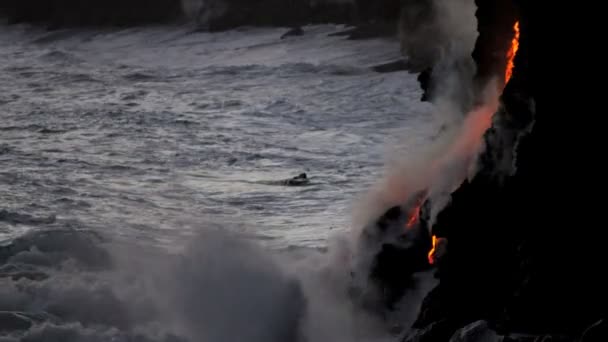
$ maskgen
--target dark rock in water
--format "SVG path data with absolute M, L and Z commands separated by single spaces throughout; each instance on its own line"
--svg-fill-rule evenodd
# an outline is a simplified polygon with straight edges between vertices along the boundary
M 434 93 L 434 89 L 430 86 L 432 85 L 431 80 L 432 68 L 428 68 L 424 70 L 418 75 L 417 79 L 420 84 L 420 86 L 423 90 L 423 94 L 421 98 L 421 101 L 429 101 L 431 98 L 430 94 Z
M 405 71 L 409 69 L 409 64 L 404 60 L 400 59 L 398 60 L 381 64 L 372 67 L 373 70 L 380 73 L 387 73 L 401 71 Z
M 281 39 L 284 39 L 288 37 L 295 36 L 300 36 L 304 35 L 304 30 L 299 26 L 298 26 L 291 29 L 287 32 L 281 36 Z
M 292 178 L 282 180 L 268 181 L 261 181 L 258 183 L 268 185 L 293 186 L 305 186 L 310 184 L 310 179 L 308 178 L 306 173 L 302 173 Z
M 309 180 L 306 173 L 301 173 L 300 175 L 284 181 L 284 185 L 293 186 L 300 186 L 309 184 Z

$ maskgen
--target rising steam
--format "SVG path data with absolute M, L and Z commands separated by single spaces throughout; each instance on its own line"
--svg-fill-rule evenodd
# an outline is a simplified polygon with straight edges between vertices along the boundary
M 434 117 L 442 132 L 430 145 L 419 148 L 416 152 L 394 158 L 403 160 L 388 166 L 385 178 L 372 193 L 370 202 L 391 205 L 405 204 L 416 192 L 427 190 L 431 205 L 429 218 L 431 227 L 436 216 L 450 200 L 450 195 L 465 179 L 473 176 L 477 170 L 477 157 L 484 148 L 484 134 L 492 126 L 493 116 L 499 109 L 499 97 L 504 85 L 500 83 L 501 75 L 496 75 L 483 86 L 480 94 L 475 94 L 477 87 L 473 87 L 474 63 L 471 56 L 477 35 L 474 0 L 444 0 L 424 1 L 410 0 L 405 2 L 401 26 L 402 49 L 416 72 L 432 67 L 433 104 L 429 114 Z M 513 60 L 518 48 L 519 28 L 515 23 L 513 43 L 507 57 L 508 67 L 505 73 L 507 82 L 512 72 Z M 412 215 L 410 220 L 415 221 L 418 215 Z

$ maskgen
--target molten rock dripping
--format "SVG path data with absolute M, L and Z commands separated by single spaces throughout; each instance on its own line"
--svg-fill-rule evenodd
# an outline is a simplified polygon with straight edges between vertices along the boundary
M 432 235 L 432 247 L 428 254 L 428 261 L 431 265 L 435 263 L 435 255 L 437 243 L 438 238 L 434 235 Z
M 422 204 L 418 204 L 420 205 L 416 206 L 411 215 L 407 223 L 406 222 L 406 226 L 408 229 L 413 227 L 417 222 L 419 218 Z
M 430 265 L 436 264 L 438 260 L 442 258 L 447 252 L 447 239 L 443 237 L 437 237 L 434 235 L 432 235 L 432 247 L 428 254 L 428 261 Z
M 509 81 L 512 75 L 514 64 L 514 57 L 516 56 L 519 46 L 519 38 L 520 34 L 519 27 L 519 22 L 517 21 L 514 26 L 514 30 L 515 34 L 513 40 L 512 38 L 511 46 L 507 54 L 507 65 L 505 75 L 505 85 Z

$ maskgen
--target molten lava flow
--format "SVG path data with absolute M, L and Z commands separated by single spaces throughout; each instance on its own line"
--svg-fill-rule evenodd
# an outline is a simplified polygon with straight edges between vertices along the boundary
M 484 101 L 481 105 L 473 109 L 466 117 L 460 137 L 452 144 L 445 157 L 438 160 L 433 168 L 436 172 L 440 172 L 454 163 L 455 160 L 469 160 L 471 156 L 477 155 L 484 141 L 483 137 L 488 129 L 492 126 L 492 120 L 494 115 L 498 110 L 500 98 L 501 87 L 492 81 L 483 91 L 482 97 Z M 508 83 L 512 75 L 514 66 L 514 59 L 518 51 L 520 34 L 519 22 L 518 21 L 513 25 L 514 34 L 510 47 L 507 53 L 507 63 L 505 73 L 505 85 Z M 447 240 L 436 236 L 432 234 L 432 247 L 427 255 L 429 264 L 435 264 L 445 251 Z M 407 223 L 407 228 L 411 228 L 418 221 L 420 212 L 420 206 L 417 206 L 414 210 Z
M 407 223 L 406 224 L 406 228 L 412 228 L 417 221 L 418 221 L 422 204 L 418 204 L 414 209 Z
M 514 66 L 514 58 L 518 50 L 519 46 L 519 38 L 520 34 L 519 27 L 519 22 L 517 21 L 514 26 L 514 30 L 515 34 L 513 40 L 512 38 L 511 46 L 507 54 L 507 60 L 508 58 L 507 65 L 505 75 L 505 85 L 509 81 L 512 75 L 512 71 Z
M 432 235 L 432 247 L 428 254 L 428 261 L 430 265 L 434 264 L 435 260 L 435 254 L 438 238 L 434 235 Z

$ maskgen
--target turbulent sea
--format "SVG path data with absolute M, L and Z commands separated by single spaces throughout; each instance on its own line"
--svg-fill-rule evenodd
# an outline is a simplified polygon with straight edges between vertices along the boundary
M 0 28 L 0 341 L 201 341 L 205 342 L 364 341 L 386 337 L 380 327 L 354 309 L 342 295 L 348 268 L 339 248 L 332 248 L 332 236 L 349 235 L 357 202 L 382 176 L 387 160 L 407 158 L 410 151 L 424 145 L 436 129 L 421 98 L 416 76 L 407 72 L 375 73 L 370 67 L 400 57 L 398 41 L 389 38 L 354 41 L 328 35 L 344 29 L 339 26 L 306 26 L 304 36 L 279 39 L 286 30 L 249 28 L 213 34 L 196 32 L 184 27 L 154 27 L 119 30 L 71 30 L 47 31 L 19 25 Z M 280 181 L 305 172 L 311 180 L 307 186 L 284 186 Z

